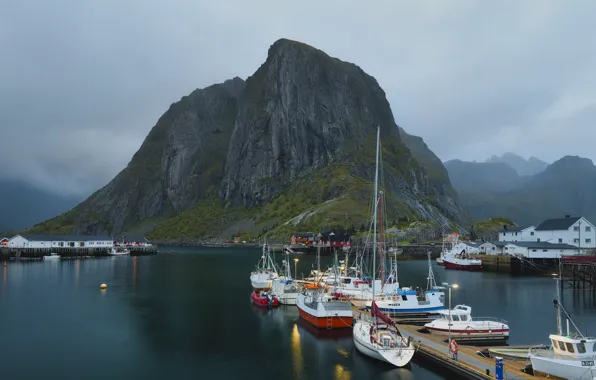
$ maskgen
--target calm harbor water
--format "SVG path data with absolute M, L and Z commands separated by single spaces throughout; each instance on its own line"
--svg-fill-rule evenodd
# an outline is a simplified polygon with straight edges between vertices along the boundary
M 362 356 L 354 348 L 350 332 L 339 336 L 318 332 L 300 322 L 295 306 L 268 311 L 251 306 L 249 273 L 261 254 L 258 250 L 226 249 L 178 249 L 173 252 L 146 257 L 123 257 L 69 261 L 20 263 L 12 262 L 1 268 L 0 317 L 0 357 L 2 377 L 7 379 L 72 378 L 99 379 L 162 378 L 181 379 L 202 378 L 249 379 L 275 378 L 288 379 L 450 379 L 454 376 L 414 362 L 407 368 L 395 369 Z M 515 277 L 502 274 L 452 271 L 436 266 L 434 271 L 439 280 L 461 285 L 452 294 L 452 305 L 464 303 L 472 306 L 473 315 L 499 317 L 508 320 L 511 328 L 511 344 L 547 343 L 548 334 L 555 331 L 556 323 L 552 300 L 555 294 L 554 282 L 551 278 Z M 585 330 L 596 327 L 596 299 L 592 292 L 565 290 L 562 298 L 579 327 Z M 426 261 L 406 261 L 399 264 L 400 284 L 424 287 L 426 282 L 427 265 Z M 308 273 L 314 258 L 301 256 L 297 273 Z M 108 283 L 106 292 L 99 289 L 100 283 Z

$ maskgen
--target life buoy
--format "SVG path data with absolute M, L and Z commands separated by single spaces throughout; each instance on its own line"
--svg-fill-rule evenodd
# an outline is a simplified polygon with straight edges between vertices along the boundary
M 449 343 L 449 348 L 451 353 L 456 354 L 458 351 L 458 345 L 456 341 L 455 340 L 451 340 L 450 345 Z

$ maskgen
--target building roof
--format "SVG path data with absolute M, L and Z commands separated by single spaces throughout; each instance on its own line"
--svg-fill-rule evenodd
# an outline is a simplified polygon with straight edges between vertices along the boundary
M 537 231 L 558 230 L 567 230 L 582 217 L 566 217 L 565 218 L 551 219 L 547 219 L 534 229 Z
M 489 243 L 494 245 L 498 247 L 503 247 L 509 243 L 511 242 L 503 241 L 488 241 L 482 244 L 484 244 Z
M 99 236 L 87 235 L 54 235 L 32 234 L 19 234 L 24 238 L 30 241 L 67 241 L 71 242 L 82 241 L 112 241 L 112 237 L 104 235 Z
M 316 235 L 312 232 L 307 232 L 305 233 L 294 233 L 292 234 L 296 237 L 313 237 Z
M 514 245 L 521 247 L 529 248 L 544 249 L 577 249 L 577 247 L 567 244 L 563 244 L 544 242 L 507 242 L 507 244 Z
M 467 241 L 462 241 L 461 243 L 471 247 L 477 247 L 481 244 L 479 243 Z
M 528 228 L 533 227 L 531 226 L 508 226 L 507 229 L 503 229 L 499 232 L 520 232 Z

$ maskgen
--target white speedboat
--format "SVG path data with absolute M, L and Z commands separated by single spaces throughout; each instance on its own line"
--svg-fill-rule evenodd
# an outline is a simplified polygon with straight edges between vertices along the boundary
M 128 249 L 124 248 L 117 248 L 113 247 L 108 251 L 108 255 L 115 256 L 122 256 L 129 255 L 130 253 L 130 251 Z
M 474 337 L 479 339 L 486 338 L 494 338 L 501 337 L 506 340 L 509 338 L 509 327 L 506 321 L 488 317 L 473 318 L 471 314 L 472 310 L 470 306 L 462 305 L 457 305 L 451 310 L 442 310 L 437 313 L 441 316 L 437 319 L 424 325 L 427 330 L 432 334 L 448 336 L 450 333 L 453 338 L 465 337 L 470 338 Z
M 269 251 L 267 244 L 265 243 L 263 246 L 263 252 L 261 257 L 254 271 L 251 272 L 250 277 L 251 285 L 255 290 L 268 289 L 272 289 L 272 279 L 279 277 Z
M 547 350 L 541 349 L 530 349 L 528 356 L 531 362 L 534 374 L 565 379 L 582 379 L 591 380 L 596 378 L 596 337 L 587 337 L 580 333 L 578 329 L 563 306 L 557 298 L 554 302 L 557 309 L 557 318 L 558 334 L 550 334 L 549 338 L 552 344 L 551 348 Z M 561 324 L 561 310 L 567 317 L 567 334 L 563 334 L 563 330 Z M 574 334 L 570 334 L 569 324 L 570 320 L 577 332 Z M 560 289 L 558 285 L 556 289 Z
M 58 260 L 62 257 L 57 253 L 49 253 L 51 254 L 47 256 L 43 256 L 43 259 L 46 260 Z

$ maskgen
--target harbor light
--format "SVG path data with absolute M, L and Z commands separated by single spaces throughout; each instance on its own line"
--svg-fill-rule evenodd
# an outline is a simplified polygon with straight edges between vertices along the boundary
M 100 289 L 107 289 L 107 284 L 103 283 L 100 285 Z

